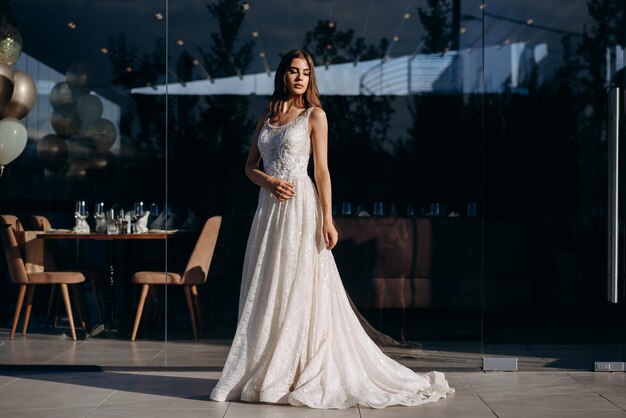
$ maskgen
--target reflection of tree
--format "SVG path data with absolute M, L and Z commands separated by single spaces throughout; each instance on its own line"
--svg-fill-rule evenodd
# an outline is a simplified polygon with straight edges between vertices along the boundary
M 238 0 L 219 0 L 212 4 L 206 4 L 211 15 L 218 21 L 219 31 L 211 33 L 212 44 L 209 51 L 205 52 L 204 48 L 199 47 L 198 49 L 204 60 L 205 65 L 212 77 L 220 77 L 234 75 L 232 74 L 242 75 L 243 71 L 248 68 L 252 58 L 252 49 L 255 42 L 251 40 L 244 43 L 237 49 L 234 47 L 238 39 L 245 15 L 242 8 L 242 2 Z
M 411 168 L 398 176 L 408 176 L 414 180 L 411 184 L 410 197 L 426 208 L 430 202 L 438 202 L 444 205 L 447 212 L 453 210 L 457 212 L 463 211 L 467 201 L 477 201 L 480 195 L 480 174 L 481 170 L 480 147 L 480 137 L 481 122 L 479 97 L 469 97 L 463 100 L 462 92 L 459 90 L 447 95 L 415 95 L 410 98 L 410 110 L 413 124 L 408 131 L 408 138 L 400 143 L 396 150 L 397 166 Z M 420 21 L 425 31 L 422 39 L 421 52 L 425 54 L 443 53 L 454 45 L 452 10 L 449 0 L 428 0 L 427 7 L 418 9 Z M 458 82 L 459 74 L 455 72 L 454 82 Z M 455 59 L 451 65 L 458 65 Z
M 326 20 L 317 22 L 316 26 L 305 34 L 305 38 L 304 49 L 311 53 L 316 59 L 316 64 L 325 64 L 345 62 L 382 58 L 389 45 L 389 41 L 385 38 L 381 39 L 378 46 L 372 45 L 367 45 L 363 37 L 354 38 L 354 29 L 348 29 L 344 31 L 338 29 L 337 23 Z
M 448 0 L 427 0 L 428 9 L 418 8 L 420 21 L 425 31 L 422 39 L 423 43 L 422 53 L 440 53 L 451 47 L 453 37 L 452 28 L 451 13 L 452 9 Z
M 597 187 L 598 184 L 607 184 L 606 170 L 607 152 L 607 140 L 606 119 L 608 111 L 606 89 L 610 83 L 606 74 L 612 74 L 616 68 L 607 68 L 607 53 L 611 63 L 616 63 L 615 46 L 624 46 L 624 33 L 625 4 L 621 1 L 603 0 L 587 0 L 587 10 L 594 23 L 584 29 L 582 39 L 576 47 L 576 59 L 572 58 L 565 62 L 560 71 L 563 88 L 572 96 L 572 100 L 563 100 L 561 104 L 573 114 L 572 123 L 575 128 L 573 135 L 579 143 L 580 153 L 580 177 L 586 181 L 581 182 L 580 201 L 588 214 L 593 208 L 605 207 L 607 187 Z M 568 51 L 567 57 L 573 55 Z
M 163 77 L 165 73 L 165 42 L 163 38 L 157 38 L 153 52 L 140 56 L 136 46 L 128 41 L 124 33 L 109 36 L 108 49 L 108 55 L 111 66 L 113 83 L 123 87 L 128 91 L 133 87 L 150 85 L 155 86 Z M 120 130 L 134 150 L 147 152 L 162 151 L 164 142 L 165 112 L 164 99 L 157 96 L 129 95 L 124 103 L 120 123 Z M 134 126 L 135 121 L 139 126 Z
M 164 190 L 162 181 L 157 179 L 165 173 L 165 129 L 167 120 L 169 128 L 169 183 L 174 186 L 169 189 L 169 199 L 177 205 L 195 207 L 202 212 L 219 209 L 230 210 L 240 205 L 240 199 L 245 199 L 253 194 L 239 192 L 247 183 L 243 175 L 244 151 L 254 125 L 247 115 L 248 98 L 237 96 L 169 96 L 169 112 L 165 112 L 165 96 L 133 95 L 128 97 L 123 109 L 120 130 L 126 142 L 130 144 L 135 156 L 129 169 L 138 172 L 128 176 L 130 182 L 143 185 L 144 193 L 162 201 Z M 110 36 L 108 48 L 114 83 L 128 90 L 138 86 L 154 86 L 164 81 L 166 71 L 177 81 L 191 80 L 196 61 L 189 52 L 182 52 L 174 66 L 167 70 L 165 62 L 165 41 L 159 38 L 152 53 L 140 56 L 135 45 L 127 40 L 124 33 Z M 218 77 L 244 74 L 252 59 L 252 40 L 236 48 L 244 16 L 240 0 L 218 0 L 206 6 L 218 23 L 219 30 L 210 34 L 212 43 L 208 49 L 198 48 L 204 67 L 211 76 Z M 152 185 L 152 191 L 147 191 L 145 185 Z M 144 167 L 151 167 L 150 173 Z
M 165 106 L 165 98 L 161 96 L 135 95 L 129 94 L 131 88 L 139 86 L 154 86 L 163 81 L 166 70 L 165 40 L 161 38 L 156 39 L 153 51 L 140 55 L 136 45 L 128 40 L 125 34 L 121 33 L 110 35 L 107 47 L 112 73 L 112 82 L 123 89 L 120 93 L 121 98 L 117 100 L 121 107 L 121 111 L 119 128 L 121 144 L 120 166 L 124 172 L 117 173 L 121 178 L 114 182 L 124 187 L 116 187 L 98 198 L 128 204 L 139 197 L 148 201 L 161 202 L 165 201 L 163 188 L 165 172 L 164 154 L 166 117 Z M 135 195 L 137 190 L 141 190 L 141 196 L 127 196 L 132 189 Z M 103 187 L 112 185 L 110 174 L 108 181 L 103 182 Z
M 171 99 L 177 112 L 172 117 L 170 135 L 172 139 L 173 170 L 170 181 L 177 186 L 173 193 L 177 201 L 198 207 L 201 212 L 212 210 L 230 211 L 243 206 L 251 206 L 255 196 L 243 170 L 247 145 L 254 128 L 254 121 L 248 117 L 249 98 L 242 96 L 204 96 L 200 99 L 180 96 Z M 207 5 L 208 12 L 217 20 L 218 30 L 210 34 L 212 44 L 208 49 L 198 48 L 204 65 L 211 77 L 220 77 L 244 74 L 251 63 L 253 40 L 241 44 L 239 38 L 244 17 L 241 0 L 218 0 Z M 203 104 L 198 110 L 197 102 Z
M 329 154 L 329 164 L 333 172 L 334 194 L 342 200 L 358 200 L 362 203 L 378 200 L 389 200 L 393 198 L 392 192 L 386 185 L 390 179 L 381 174 L 390 162 L 390 155 L 384 144 L 388 141 L 388 132 L 393 111 L 392 105 L 393 97 L 387 96 L 325 96 L 323 102 L 329 121 L 329 138 L 331 150 Z M 355 38 L 353 29 L 340 30 L 336 22 L 319 21 L 314 28 L 306 33 L 303 48 L 314 55 L 317 66 L 382 58 L 388 47 L 388 40 L 382 38 L 378 46 L 366 44 L 363 38 Z M 359 174 L 359 182 L 354 181 L 355 172 Z
M 605 79 L 607 72 L 606 61 L 607 51 L 614 56 L 611 62 L 615 62 L 614 49 L 616 45 L 623 45 L 624 39 L 624 3 L 608 0 L 589 0 L 587 4 L 589 15 L 594 19 L 594 24 L 584 30 L 582 40 L 578 46 L 578 52 L 581 63 L 582 72 L 577 80 L 581 87 L 584 98 L 591 107 L 588 111 L 589 115 L 585 120 L 587 124 L 586 128 L 590 134 L 594 130 L 601 132 L 598 128 L 604 125 L 606 110 L 606 103 L 604 89 L 608 86 Z
M 534 302 L 529 315 L 543 324 L 546 318 L 560 318 L 553 321 L 559 337 L 568 336 L 563 325 L 576 324 L 577 330 L 584 329 L 585 320 L 592 324 L 607 322 L 599 338 L 607 338 L 606 330 L 620 325 L 606 321 L 605 282 L 599 279 L 606 274 L 606 223 L 598 219 L 598 209 L 606 208 L 607 195 L 606 136 L 607 98 L 607 53 L 624 42 L 624 3 L 610 0 L 588 0 L 587 6 L 592 22 L 584 31 L 581 40 L 575 43 L 568 37 L 562 38 L 563 52 L 561 66 L 541 85 L 536 84 L 537 77 L 532 77 L 527 96 L 507 94 L 486 98 L 485 118 L 487 161 L 486 193 L 492 214 L 510 216 L 518 215 L 535 222 L 537 236 L 532 243 L 537 275 L 531 282 Z M 549 332 L 550 324 L 544 329 Z

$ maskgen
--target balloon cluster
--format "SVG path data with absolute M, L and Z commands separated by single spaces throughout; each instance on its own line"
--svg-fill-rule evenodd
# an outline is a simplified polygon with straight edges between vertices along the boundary
M 25 127 L 20 121 L 33 109 L 37 96 L 36 85 L 29 75 L 20 71 L 13 71 L 11 68 L 21 55 L 23 42 L 20 33 L 12 25 L 6 24 L 0 26 L 0 176 L 4 167 L 18 157 L 23 151 L 27 142 L 27 131 Z
M 46 168 L 52 172 L 65 172 L 65 176 L 71 180 L 84 181 L 91 170 L 101 170 L 107 168 L 110 158 L 109 150 L 113 145 L 117 137 L 116 126 L 109 120 L 102 118 L 103 110 L 103 103 L 99 97 L 90 93 L 93 85 L 93 74 L 87 65 L 83 63 L 77 63 L 70 66 L 66 73 L 66 80 L 55 85 L 50 92 L 49 100 L 53 110 L 51 118 L 51 124 L 55 133 L 47 135 L 40 140 L 37 146 L 37 155 L 44 163 Z

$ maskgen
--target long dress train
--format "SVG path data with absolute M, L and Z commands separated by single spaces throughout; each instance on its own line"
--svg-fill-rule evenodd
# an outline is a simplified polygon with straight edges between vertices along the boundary
M 266 121 L 257 139 L 266 172 L 272 176 L 285 179 L 294 184 L 296 192 L 292 199 L 280 203 L 267 189 L 260 189 L 258 205 L 249 235 L 243 270 L 239 310 L 239 320 L 235 336 L 220 379 L 210 396 L 215 401 L 236 400 L 301 405 L 317 408 L 348 408 L 357 404 L 374 408 L 383 408 L 390 405 L 416 405 L 439 400 L 453 391 L 441 372 L 418 374 L 386 356 L 366 334 L 352 310 L 331 252 L 326 250 L 321 232 L 322 215 L 319 199 L 314 185 L 306 173 L 311 151 L 311 141 L 308 129 L 310 108 L 295 120 L 282 126 L 273 126 Z

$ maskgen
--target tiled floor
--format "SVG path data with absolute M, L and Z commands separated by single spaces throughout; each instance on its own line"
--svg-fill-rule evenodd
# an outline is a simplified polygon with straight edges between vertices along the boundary
M 530 372 L 508 373 L 450 372 L 447 376 L 456 393 L 436 403 L 413 407 L 391 407 L 381 410 L 358 407 L 345 410 L 312 410 L 304 407 L 282 406 L 233 402 L 218 403 L 209 400 L 207 396 L 219 377 L 219 372 L 144 372 L 0 372 L 0 417 L 119 417 L 148 416 L 152 418 L 165 417 L 221 417 L 232 418 L 255 417 L 328 417 L 338 418 L 353 417 L 458 417 L 471 418 L 494 417 L 510 418 L 523 417 L 626 417 L 626 373 L 608 374 L 588 372 Z
M 134 342 L 124 339 L 91 338 L 72 342 L 64 335 L 29 333 L 27 337 L 16 335 L 14 340 L 9 341 L 6 329 L 0 329 L 0 369 L 3 365 L 90 366 L 100 366 L 106 369 L 175 367 L 184 369 L 221 370 L 230 347 L 230 340 L 203 339 L 198 341 L 188 340 L 157 341 L 151 340 L 138 340 Z M 420 348 L 402 347 L 383 347 L 383 351 L 396 360 L 417 371 L 428 371 L 432 370 L 472 372 L 481 371 L 482 357 L 518 357 L 519 371 L 593 371 L 595 361 L 622 361 L 622 347 L 618 345 L 486 345 L 482 354 L 478 342 L 422 342 Z
M 302 407 L 249 404 L 238 402 L 217 403 L 209 400 L 208 395 L 218 379 L 230 345 L 228 340 L 171 341 L 166 344 L 162 341 L 141 340 L 134 343 L 124 339 L 91 338 L 74 342 L 62 335 L 31 333 L 26 337 L 19 335 L 12 341 L 8 341 L 6 329 L 0 329 L 0 417 L 117 417 L 121 416 L 178 417 L 391 417 L 395 418 L 412 417 L 626 417 L 626 373 L 590 373 L 594 360 L 622 361 L 622 346 L 582 345 L 500 345 L 483 347 L 490 356 L 518 357 L 520 372 L 481 373 L 482 356 L 477 342 L 423 342 L 420 348 L 400 347 L 383 348 L 388 355 L 416 371 L 440 370 L 445 372 L 456 393 L 439 402 L 412 408 L 394 407 L 378 410 L 357 407 L 347 410 L 313 410 Z M 102 371 L 77 371 L 69 366 L 98 366 Z

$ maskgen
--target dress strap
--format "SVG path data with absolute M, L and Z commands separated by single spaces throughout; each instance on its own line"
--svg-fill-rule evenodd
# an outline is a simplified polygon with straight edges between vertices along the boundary
M 306 111 L 306 119 L 308 120 L 314 108 L 312 105 L 311 107 L 309 107 Z

